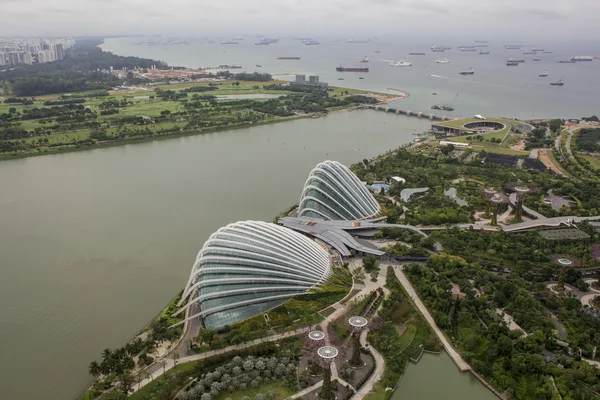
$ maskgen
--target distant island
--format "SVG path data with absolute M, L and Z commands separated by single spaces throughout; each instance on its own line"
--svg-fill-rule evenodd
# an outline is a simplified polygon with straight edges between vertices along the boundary
M 228 66 L 222 66 L 215 72 L 168 67 L 166 63 L 148 59 L 118 56 L 97 48 L 98 41 L 77 41 L 62 60 L 48 63 L 21 66 L 0 72 L 2 86 L 0 110 L 0 159 L 6 159 L 107 146 L 276 122 L 292 118 L 321 115 L 333 111 L 378 102 L 373 96 L 394 97 L 356 90 L 333 87 L 318 81 L 295 81 L 291 83 L 273 80 L 268 73 L 231 73 Z

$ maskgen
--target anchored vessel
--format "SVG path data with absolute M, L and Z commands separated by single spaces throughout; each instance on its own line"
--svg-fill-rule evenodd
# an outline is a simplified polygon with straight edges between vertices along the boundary
M 506 66 L 518 66 L 519 64 L 518 62 L 511 59 L 510 59 L 506 61 Z
M 479 54 L 481 55 L 485 55 L 490 54 L 489 51 L 485 51 L 485 52 L 480 50 Z
M 390 66 L 395 67 L 404 67 L 411 66 L 412 64 L 412 63 L 400 60 L 396 61 L 395 61 L 391 63 L 390 62 Z
M 341 72 L 369 72 L 369 68 L 367 67 L 344 67 L 340 65 L 339 67 L 336 67 L 336 71 Z
M 221 44 L 238 44 L 238 42 L 233 40 L 224 40 L 226 41 L 222 41 Z
M 560 80 L 556 82 L 551 82 L 550 85 L 555 86 L 563 86 L 564 84 L 565 83 L 561 80 Z
M 434 61 L 437 63 L 443 63 L 441 64 L 449 63 L 450 61 L 449 59 L 445 58 L 439 58 Z
M 279 60 L 299 60 L 302 58 L 300 57 L 278 57 Z
M 459 74 L 464 75 L 474 75 L 475 72 L 474 72 L 473 68 L 471 68 L 467 71 L 460 71 Z
M 366 55 L 364 58 L 358 61 L 358 62 L 363 63 L 368 63 L 369 61 L 368 57 Z
M 548 75 L 548 74 L 547 70 L 543 70 L 545 71 L 537 76 L 542 77 L 547 77 Z
M 576 62 L 579 61 L 591 61 L 595 58 L 591 56 L 574 56 L 570 58 L 572 59 L 571 60 Z

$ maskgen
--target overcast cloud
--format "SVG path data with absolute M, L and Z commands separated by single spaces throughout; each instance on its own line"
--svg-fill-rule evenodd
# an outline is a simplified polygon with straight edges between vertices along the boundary
M 0 0 L 0 36 L 71 35 L 96 34 L 143 34 L 188 35 L 279 34 L 302 35 L 340 34 L 349 35 L 404 35 L 427 36 L 443 34 L 448 36 L 475 35 L 514 37 L 521 35 L 556 38 L 592 38 L 600 35 L 600 25 L 594 20 L 600 13 L 600 0 L 336 0 L 71 0 Z

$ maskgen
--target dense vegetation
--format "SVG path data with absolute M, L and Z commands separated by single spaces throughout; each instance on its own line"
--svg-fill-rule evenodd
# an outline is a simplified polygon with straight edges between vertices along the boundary
M 166 64 L 159 61 L 134 57 L 125 57 L 102 51 L 98 46 L 102 42 L 94 39 L 79 39 L 74 47 L 68 50 L 64 59 L 53 62 L 25 66 L 0 72 L 0 80 L 4 89 L 16 96 L 35 96 L 54 93 L 62 93 L 92 90 L 100 90 L 109 88 L 122 83 L 119 79 L 112 75 L 102 71 L 112 67 L 116 70 L 125 68 L 129 69 L 138 68 L 147 69 L 154 65 L 158 68 L 167 68 Z
M 579 130 L 577 135 L 576 146 L 577 150 L 591 152 L 600 152 L 600 128 L 584 128 Z
M 505 279 L 481 268 L 476 264 L 470 265 L 462 258 L 442 253 L 430 257 L 425 266 L 413 265 L 406 269 L 420 296 L 432 312 L 438 326 L 447 332 L 461 350 L 461 354 L 477 372 L 481 374 L 497 389 L 515 399 L 553 399 L 558 398 L 549 376 L 553 377 L 560 393 L 564 399 L 592 399 L 600 388 L 600 371 L 558 346 L 553 332 L 553 323 L 549 312 L 537 297 L 553 297 L 545 287 L 535 288 L 516 273 Z M 574 330 L 586 333 L 587 344 L 582 341 L 582 337 L 569 339 L 573 345 L 586 344 L 589 352 L 590 340 L 598 341 L 597 322 L 592 324 L 588 318 L 572 315 L 569 321 L 577 326 Z M 510 314 L 528 335 L 523 335 L 522 331 L 508 329 L 497 310 Z M 453 284 L 458 284 L 462 292 L 466 293 L 466 298 L 453 298 L 449 292 Z M 547 362 L 541 354 L 552 355 Z M 537 296 L 529 295 L 535 289 Z M 579 303 L 574 308 L 581 308 Z

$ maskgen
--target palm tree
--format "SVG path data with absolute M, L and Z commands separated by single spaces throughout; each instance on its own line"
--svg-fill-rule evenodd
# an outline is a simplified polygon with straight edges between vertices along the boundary
M 88 368 L 88 372 L 95 378 L 98 378 L 102 373 L 102 371 L 99 364 L 95 361 L 91 361 Z

